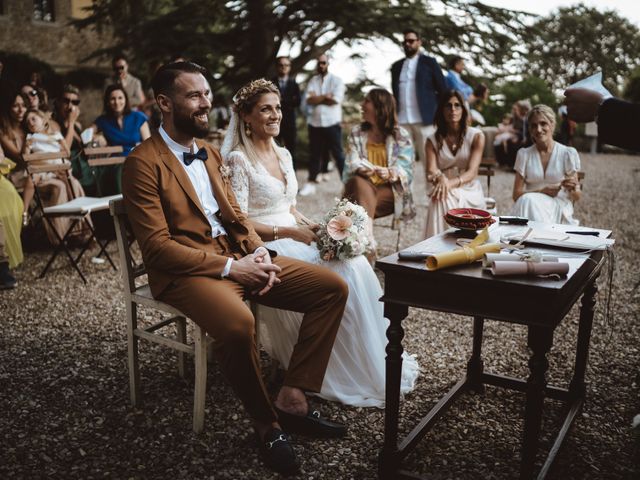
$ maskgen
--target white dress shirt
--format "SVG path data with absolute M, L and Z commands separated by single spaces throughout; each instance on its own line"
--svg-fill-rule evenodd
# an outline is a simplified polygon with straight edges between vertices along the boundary
M 159 129 L 159 134 L 187 174 L 195 190 L 197 197 L 211 227 L 211 234 L 212 238 L 226 234 L 226 231 L 218 219 L 216 215 L 219 210 L 219 206 L 215 198 L 209 176 L 203 161 L 195 160 L 188 166 L 183 162 L 183 153 L 195 153 L 198 148 L 194 140 L 191 148 L 185 147 L 172 140 L 161 125 Z M 229 258 L 221 276 L 226 277 L 230 270 L 233 258 Z
M 338 103 L 331 105 L 326 105 L 322 104 L 314 105 L 308 105 L 308 113 L 307 118 L 308 124 L 314 127 L 329 127 L 340 123 L 342 119 L 342 102 L 344 97 L 345 89 L 343 81 L 338 77 L 328 72 L 324 77 L 319 74 L 312 77 L 307 87 L 306 96 L 324 95 L 331 93 L 334 100 Z
M 418 104 L 416 84 L 416 76 L 419 57 L 419 53 L 410 58 L 406 58 L 403 64 L 399 79 L 398 119 L 399 124 L 423 123 Z

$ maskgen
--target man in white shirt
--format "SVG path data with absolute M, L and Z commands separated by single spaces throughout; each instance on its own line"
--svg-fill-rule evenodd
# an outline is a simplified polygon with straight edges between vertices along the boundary
M 406 57 L 394 63 L 391 68 L 392 80 L 392 89 L 398 105 L 398 121 L 400 125 L 410 132 L 419 160 L 425 161 L 425 140 L 435 129 L 433 124 L 439 96 L 446 90 L 446 84 L 442 71 L 435 58 L 420 53 L 421 41 L 420 36 L 416 30 L 408 29 L 403 32 L 403 47 Z
M 315 193 L 317 181 L 320 174 L 325 175 L 327 170 L 327 161 L 329 153 L 333 156 L 341 177 L 344 164 L 344 154 L 342 146 L 342 132 L 341 128 L 342 114 L 341 104 L 344 98 L 345 87 L 342 79 L 328 72 L 329 62 L 329 57 L 323 53 L 317 59 L 317 74 L 308 82 L 305 99 L 307 107 L 307 119 L 309 136 L 310 156 L 308 183 L 300 190 L 299 194 L 305 196 Z
M 131 152 L 125 162 L 123 177 L 123 197 L 129 220 L 142 254 L 153 296 L 177 308 L 215 339 L 213 350 L 222 371 L 253 421 L 263 459 L 270 468 L 285 474 L 296 472 L 299 464 L 289 438 L 283 431 L 343 437 L 347 428 L 322 418 L 309 408 L 305 392 L 319 392 L 348 294 L 348 287 L 339 275 L 326 268 L 282 256 L 268 250 L 236 202 L 227 170 L 218 151 L 201 140 L 208 132 L 208 114 L 211 108 L 210 91 L 205 69 L 189 61 L 164 65 L 156 73 L 151 85 L 163 118 L 161 128 Z M 294 348 L 283 384 L 274 402 L 270 400 L 260 369 L 259 353 L 255 341 L 255 319 L 244 299 L 271 306 L 304 313 L 297 343 Z

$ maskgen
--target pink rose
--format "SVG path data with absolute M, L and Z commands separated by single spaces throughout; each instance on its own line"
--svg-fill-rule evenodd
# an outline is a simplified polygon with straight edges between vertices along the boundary
M 353 223 L 351 219 L 345 215 L 337 215 L 330 220 L 327 225 L 327 232 L 331 238 L 338 241 L 343 240 L 349 235 L 348 229 L 352 226 Z

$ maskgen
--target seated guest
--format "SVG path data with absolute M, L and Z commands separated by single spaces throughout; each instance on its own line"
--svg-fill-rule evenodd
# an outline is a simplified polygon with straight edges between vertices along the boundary
M 111 85 L 105 90 L 103 109 L 103 114 L 96 119 L 93 127 L 95 132 L 100 132 L 106 139 L 109 145 L 119 145 L 123 147 L 123 155 L 127 156 L 135 146 L 150 136 L 150 131 L 146 115 L 141 112 L 131 110 L 127 94 L 121 85 Z M 101 196 L 116 194 L 122 192 L 122 165 L 100 167 L 97 174 L 97 187 Z
M 20 91 L 6 92 L 0 92 L 0 147 L 4 150 L 4 155 L 18 164 L 19 177 L 23 177 L 23 162 L 21 157 L 26 135 L 22 127 L 22 122 L 26 113 L 30 101 Z
M 516 101 L 512 107 L 512 128 L 515 136 L 508 140 L 505 147 L 499 147 L 495 148 L 496 159 L 500 165 L 509 169 L 513 168 L 518 150 L 523 147 L 530 145 L 530 140 L 526 123 L 527 114 L 532 107 L 528 99 Z
M 64 172 L 47 172 L 32 174 L 24 184 L 23 199 L 24 204 L 23 219 L 23 225 L 28 225 L 28 209 L 36 187 L 45 207 L 62 204 L 77 197 L 84 196 L 84 192 L 78 180 Z M 25 143 L 23 153 L 52 153 L 61 152 L 66 156 L 70 154 L 64 138 L 59 131 L 52 133 L 49 129 L 47 118 L 44 113 L 38 110 L 28 110 L 23 122 L 24 129 L 28 132 Z M 51 232 L 49 222 L 44 222 L 48 238 L 53 245 L 57 244 L 60 238 L 64 237 L 71 222 L 71 218 L 63 217 L 50 219 L 57 233 Z M 49 163 L 60 163 L 60 160 L 45 160 Z
M 9 258 L 6 252 L 5 239 L 6 234 L 1 216 L 0 217 L 0 290 L 3 290 L 15 288 L 17 282 L 10 269 Z M 2 191 L 0 185 L 0 196 Z
M 10 163 L 5 159 L 1 147 L 0 149 L 0 223 L 2 226 L 0 228 L 0 270 L 3 280 L 4 288 L 12 288 L 11 283 L 15 284 L 15 280 L 11 281 L 11 276 L 7 269 L 17 267 L 23 260 L 23 254 L 20 236 L 22 221 L 23 203 L 20 196 L 11 182 L 4 177 L 10 170 L 14 163 Z
M 436 132 L 429 136 L 426 143 L 427 173 L 427 181 L 433 185 L 430 192 L 425 234 L 427 238 L 439 234 L 448 228 L 443 217 L 450 208 L 486 208 L 483 190 L 477 177 L 485 140 L 484 135 L 480 129 L 468 126 L 468 112 L 464 105 L 464 100 L 458 91 L 450 91 L 441 96 L 435 116 Z
M 91 168 L 88 164 L 83 148 L 83 142 L 81 137 L 82 129 L 82 125 L 77 121 L 80 114 L 80 93 L 78 88 L 73 85 L 68 84 L 63 87 L 62 95 L 56 99 L 54 103 L 54 117 L 60 126 L 61 132 L 65 139 L 66 144 L 69 149 L 73 176 L 78 179 L 87 195 L 94 196 L 97 194 L 96 189 L 96 178 Z
M 553 140 L 555 125 L 555 115 L 552 109 L 545 105 L 536 105 L 530 111 L 527 118 L 530 134 L 534 144 L 518 151 L 515 167 L 516 174 L 513 190 L 513 197 L 515 204 L 512 211 L 513 215 L 522 216 L 532 220 L 550 223 L 579 224 L 573 217 L 573 203 L 580 198 L 581 192 L 577 174 L 580 169 L 580 158 L 574 147 L 567 147 Z
M 51 119 L 51 112 L 49 112 L 49 106 L 47 102 L 48 97 L 45 90 L 40 87 L 36 87 L 30 84 L 26 84 L 21 87 L 21 92 L 29 101 L 28 108 L 42 111 L 43 112 L 47 112 L 47 120 L 49 123 L 49 129 L 52 131 L 60 131 L 59 125 L 55 121 Z
M 361 105 L 362 118 L 363 122 L 353 128 L 348 138 L 348 149 L 343 176 L 345 184 L 344 196 L 363 206 L 371 219 L 388 215 L 393 213 L 396 219 L 409 219 L 415 216 L 411 187 L 413 169 L 414 149 L 410 134 L 397 123 L 395 101 L 390 92 L 376 87 L 368 93 Z
M 300 467 L 286 431 L 329 436 L 344 436 L 347 428 L 324 419 L 308 405 L 305 392 L 319 392 L 348 294 L 348 287 L 339 275 L 327 269 L 270 252 L 240 209 L 232 190 L 219 152 L 201 140 L 209 132 L 208 115 L 211 108 L 208 71 L 188 61 L 161 66 L 152 80 L 152 88 L 164 119 L 159 131 L 132 152 L 126 161 L 123 179 L 124 200 L 130 223 L 141 250 L 153 296 L 177 308 L 199 325 L 216 341 L 213 350 L 221 370 L 252 420 L 263 459 L 270 468 L 286 474 L 293 474 Z M 282 387 L 273 403 L 264 383 L 255 338 L 255 319 L 245 299 L 277 308 L 305 312 Z M 228 435 L 245 435 L 236 428 Z
M 349 289 L 347 304 L 325 374 L 319 396 L 353 406 L 384 406 L 384 351 L 386 344 L 385 331 L 388 323 L 384 318 L 382 305 L 379 301 L 382 291 L 376 275 L 365 257 L 361 255 L 347 260 L 321 260 L 319 252 L 315 245 L 317 227 L 295 208 L 297 183 L 291 155 L 285 148 L 278 147 L 274 140 L 278 136 L 281 119 L 280 94 L 274 83 L 262 79 L 253 81 L 241 88 L 234 98 L 234 111 L 221 152 L 231 171 L 231 183 L 240 208 L 247 216 L 252 226 L 269 248 L 281 254 L 333 270 L 347 282 Z M 259 313 L 265 333 L 262 342 L 266 350 L 286 368 L 298 341 L 303 315 L 297 312 L 260 306 Z M 414 358 L 405 354 L 401 390 L 405 393 L 413 389 L 418 372 L 418 365 Z M 393 99 L 390 93 L 378 88 L 378 93 L 370 94 L 379 103 L 379 96 L 385 98 L 387 107 L 393 107 Z M 406 158 L 409 165 L 414 154 L 408 140 L 409 148 Z M 363 108 L 373 111 L 373 102 L 365 100 Z M 393 211 L 391 187 L 389 188 L 389 214 Z M 393 120 L 393 108 L 386 111 Z M 388 167 L 379 167 L 387 173 Z

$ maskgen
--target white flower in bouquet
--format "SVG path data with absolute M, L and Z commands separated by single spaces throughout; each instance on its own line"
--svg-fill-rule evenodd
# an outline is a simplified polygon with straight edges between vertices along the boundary
M 353 258 L 364 253 L 370 244 L 366 231 L 367 219 L 367 214 L 364 208 L 345 199 L 337 200 L 336 205 L 328 211 L 320 225 L 317 245 L 322 259 L 328 261 L 336 258 L 343 260 Z

